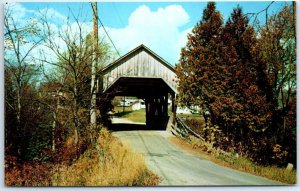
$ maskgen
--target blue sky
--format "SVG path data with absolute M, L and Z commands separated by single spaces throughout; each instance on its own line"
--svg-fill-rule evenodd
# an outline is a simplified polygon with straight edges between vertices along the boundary
M 185 45 L 186 41 L 186 37 L 196 23 L 201 19 L 203 10 L 208 2 L 120 2 L 98 2 L 98 8 L 99 16 L 105 26 L 121 55 L 125 54 L 132 49 L 143 43 L 170 63 L 174 65 L 179 59 L 181 47 Z M 42 10 L 46 8 L 50 9 L 53 17 L 52 22 L 59 28 L 65 24 L 65 21 L 70 15 L 69 9 L 76 15 L 81 13 L 81 22 L 86 23 L 88 30 L 92 30 L 92 11 L 90 3 L 71 2 L 50 2 L 46 3 L 42 2 L 23 2 L 17 4 L 17 8 L 19 15 L 18 19 L 27 19 L 35 15 L 38 10 Z M 271 2 L 259 2 L 216 2 L 217 8 L 222 14 L 225 21 L 227 20 L 233 9 L 238 5 L 242 7 L 244 13 L 257 12 L 265 8 Z M 269 9 L 269 14 L 278 12 L 283 6 L 285 2 L 274 2 Z M 261 14 L 259 18 L 263 24 L 265 21 L 265 15 Z M 108 40 L 106 36 L 100 28 L 100 36 Z M 69 17 L 73 23 L 72 17 Z

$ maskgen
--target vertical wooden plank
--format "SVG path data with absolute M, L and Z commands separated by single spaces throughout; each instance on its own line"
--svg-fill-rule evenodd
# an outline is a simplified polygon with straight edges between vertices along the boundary
M 176 94 L 172 94 L 172 103 L 173 117 L 173 125 L 175 125 L 176 121 L 176 112 L 177 108 L 176 101 Z
M 134 68 L 134 76 L 138 76 L 138 67 L 140 67 L 141 56 L 140 52 L 139 52 L 136 57 Z

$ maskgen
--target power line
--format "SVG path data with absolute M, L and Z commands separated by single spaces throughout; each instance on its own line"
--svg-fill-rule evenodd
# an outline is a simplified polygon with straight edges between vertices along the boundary
M 121 56 L 114 43 L 108 33 L 104 25 L 101 20 L 98 16 L 97 14 L 96 16 L 97 18 L 104 30 L 109 39 L 113 46 L 115 50 L 119 56 L 120 58 Z M 93 12 L 95 13 L 94 7 L 92 5 Z
M 121 56 L 115 45 L 112 40 L 105 28 L 101 20 L 100 19 L 99 17 L 98 19 L 104 30 L 108 37 L 115 49 L 118 55 L 121 57 Z
M 116 12 L 119 19 L 122 25 L 124 25 L 124 23 L 118 11 L 117 6 L 116 8 L 114 1 L 112 4 L 115 11 Z

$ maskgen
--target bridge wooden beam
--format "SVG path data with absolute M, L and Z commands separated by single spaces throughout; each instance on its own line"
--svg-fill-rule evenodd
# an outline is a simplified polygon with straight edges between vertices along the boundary
M 173 119 L 172 123 L 175 125 L 176 121 L 176 112 L 177 108 L 176 101 L 176 94 L 174 94 L 176 93 L 172 94 L 172 105 Z

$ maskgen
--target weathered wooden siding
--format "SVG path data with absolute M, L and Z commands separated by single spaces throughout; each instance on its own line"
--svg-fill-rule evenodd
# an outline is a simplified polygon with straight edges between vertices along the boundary
M 153 56 L 143 49 L 139 49 L 139 50 L 121 60 L 103 74 L 103 92 L 109 87 L 120 77 L 135 77 L 156 78 L 161 78 L 177 93 L 176 76 L 175 72 L 164 64 L 158 59 Z

